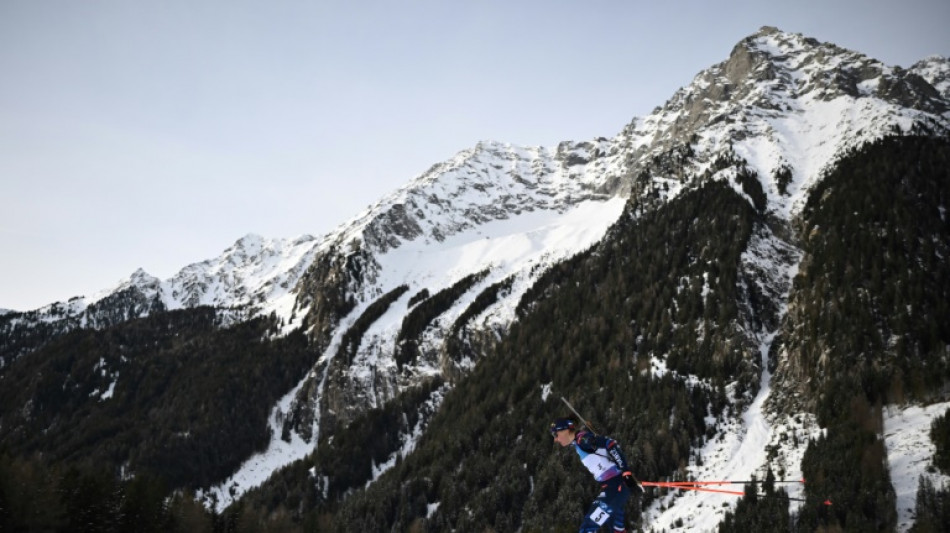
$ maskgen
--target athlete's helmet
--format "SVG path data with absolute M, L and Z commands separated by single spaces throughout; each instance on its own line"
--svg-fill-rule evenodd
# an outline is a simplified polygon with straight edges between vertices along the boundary
M 576 427 L 572 419 L 566 418 L 558 418 L 552 423 L 550 427 L 550 431 L 552 435 L 556 435 L 558 431 L 569 429 L 573 430 Z

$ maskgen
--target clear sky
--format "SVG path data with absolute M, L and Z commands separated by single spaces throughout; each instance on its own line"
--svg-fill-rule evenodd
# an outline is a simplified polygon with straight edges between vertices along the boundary
M 111 287 L 140 267 L 164 280 L 191 263 L 213 258 L 246 233 L 288 238 L 326 233 L 435 164 L 484 139 L 531 146 L 615 136 L 632 118 L 648 114 L 702 70 L 727 58 L 735 43 L 766 25 L 828 41 L 904 68 L 933 53 L 950 57 L 950 2 L 944 0 L 698 1 L 436 0 L 371 1 L 283 0 L 169 0 L 145 2 L 118 0 L 0 0 L 0 308 L 25 310 Z

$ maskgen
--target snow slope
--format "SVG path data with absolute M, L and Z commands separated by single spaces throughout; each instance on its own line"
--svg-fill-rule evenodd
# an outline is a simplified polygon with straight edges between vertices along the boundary
M 767 413 L 763 408 L 772 391 L 769 385 L 771 376 L 766 368 L 762 374 L 760 390 L 749 407 L 737 418 L 726 417 L 710 422 L 716 425 L 717 434 L 698 450 L 700 461 L 693 459 L 686 469 L 687 480 L 744 481 L 754 478 L 760 481 L 765 479 L 767 468 L 771 467 L 777 479 L 796 481 L 802 479 L 801 462 L 808 440 L 820 435 L 814 416 L 806 414 L 783 416 Z M 707 492 L 671 490 L 643 513 L 642 524 L 646 531 L 669 531 L 681 526 L 684 530 L 702 532 L 715 531 L 727 511 L 734 509 L 739 497 L 729 494 Z M 803 498 L 803 486 L 798 483 L 781 484 L 792 498 Z M 718 490 L 743 491 L 745 486 L 739 483 L 712 487 Z M 762 341 L 763 359 L 767 356 L 771 336 Z
M 950 401 L 923 406 L 888 406 L 884 414 L 884 431 L 883 436 L 887 451 L 887 460 L 890 467 L 891 481 L 897 496 L 898 531 L 907 532 L 913 524 L 919 478 L 923 476 L 929 477 L 936 488 L 945 487 L 950 489 L 950 477 L 934 470 L 931 463 L 936 448 L 930 439 L 929 434 L 933 419 L 948 412 L 950 408 Z

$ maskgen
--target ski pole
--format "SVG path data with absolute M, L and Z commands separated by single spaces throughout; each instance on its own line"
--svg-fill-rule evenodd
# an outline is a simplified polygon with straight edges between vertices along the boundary
M 731 480 L 711 481 L 707 481 L 685 481 L 657 482 L 669 485 L 714 485 L 737 484 L 762 484 L 766 482 L 765 480 Z M 772 482 L 777 484 L 782 483 L 788 484 L 793 483 L 805 483 L 804 479 L 800 480 L 773 480 Z
M 690 490 L 700 492 L 709 492 L 745 496 L 745 491 L 732 491 L 717 489 L 706 488 L 706 485 L 727 484 L 743 484 L 747 482 L 731 481 L 708 481 L 686 482 L 646 482 L 639 482 L 643 486 L 651 486 L 661 488 L 683 490 Z M 800 498 L 788 496 L 789 501 L 805 502 L 805 498 Z M 832 505 L 831 499 L 826 499 L 822 504 L 828 507 Z M 800 481 L 781 481 L 785 483 L 804 483 L 804 479 Z M 752 482 L 747 483 L 752 484 Z
M 682 490 L 690 490 L 700 492 L 709 492 L 726 494 L 737 495 L 741 496 L 746 494 L 742 491 L 733 491 L 718 489 L 704 488 L 706 487 L 658 482 L 639 482 L 643 486 L 650 486 Z

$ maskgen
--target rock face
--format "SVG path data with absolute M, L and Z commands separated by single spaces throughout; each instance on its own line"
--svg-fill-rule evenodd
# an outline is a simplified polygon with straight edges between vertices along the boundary
M 935 55 L 917 62 L 909 70 L 909 72 L 919 76 L 933 87 L 940 95 L 945 100 L 950 99 L 950 59 Z

